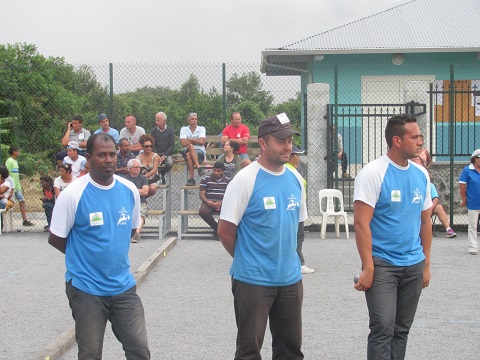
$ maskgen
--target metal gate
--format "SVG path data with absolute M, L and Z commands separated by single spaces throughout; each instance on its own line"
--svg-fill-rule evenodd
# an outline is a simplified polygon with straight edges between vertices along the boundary
M 353 211 L 353 198 L 354 178 L 364 165 L 386 153 L 387 147 L 384 137 L 384 129 L 389 118 L 395 115 L 407 113 L 416 116 L 426 114 L 426 104 L 411 102 L 404 104 L 331 104 L 327 105 L 327 148 L 327 187 L 341 190 L 344 197 L 344 206 L 347 211 Z M 343 155 L 339 157 L 339 141 L 343 148 Z

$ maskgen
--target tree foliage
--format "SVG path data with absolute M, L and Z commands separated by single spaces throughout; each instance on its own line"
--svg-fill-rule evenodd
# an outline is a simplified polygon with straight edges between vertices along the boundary
M 228 91 L 227 99 L 228 103 L 231 107 L 237 107 L 241 102 L 250 101 L 257 104 L 260 110 L 265 114 L 269 113 L 272 107 L 273 101 L 273 97 L 268 91 L 264 90 L 260 76 L 256 72 L 251 72 L 240 76 L 236 73 L 228 80 L 226 84 Z

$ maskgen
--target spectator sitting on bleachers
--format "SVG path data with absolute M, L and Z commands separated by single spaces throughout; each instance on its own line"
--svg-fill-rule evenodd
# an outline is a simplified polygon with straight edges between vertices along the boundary
M 158 112 L 155 117 L 155 121 L 156 125 L 151 131 L 151 136 L 155 139 L 153 151 L 160 156 L 160 165 L 159 174 L 163 185 L 167 184 L 166 183 L 165 174 L 170 171 L 174 164 L 173 160 L 172 155 L 174 151 L 175 140 L 175 136 L 173 128 L 167 126 L 166 121 L 168 116 L 163 112 Z
M 120 139 L 119 132 L 115 129 L 110 127 L 109 124 L 109 120 L 106 114 L 104 113 L 100 113 L 97 120 L 101 128 L 96 130 L 94 134 L 100 133 L 102 132 L 112 136 L 115 141 L 116 144 L 118 144 Z
M 66 188 L 72 182 L 78 179 L 77 178 L 76 176 L 72 175 L 72 168 L 71 164 L 65 163 L 67 164 L 61 164 L 59 167 L 59 174 L 61 175 L 54 179 L 54 188 L 55 198 L 58 198 L 62 190 Z
M 124 177 L 128 180 L 135 184 L 135 185 L 139 191 L 141 203 L 140 216 L 141 214 L 141 225 L 137 228 L 135 233 L 131 240 L 132 243 L 138 243 L 141 239 L 140 234 L 145 223 L 145 219 L 147 216 L 147 204 L 146 197 L 149 192 L 149 185 L 148 180 L 146 176 L 140 173 L 141 167 L 141 162 L 137 159 L 132 159 L 127 162 L 128 173 Z
M 152 136 L 148 135 L 142 135 L 139 140 L 139 141 L 142 146 L 143 152 L 139 154 L 136 158 L 141 162 L 141 173 L 147 177 L 149 185 L 149 191 L 147 197 L 153 196 L 156 192 L 157 188 L 157 183 L 159 180 L 158 170 L 158 166 L 160 161 L 160 156 L 152 151 L 155 141 Z
M 136 125 L 137 121 L 136 117 L 132 114 L 125 116 L 125 127 L 121 129 L 120 134 L 120 138 L 128 138 L 130 145 L 130 150 L 137 156 L 142 149 L 142 147 L 139 140 L 142 135 L 145 135 L 145 130 L 141 127 Z
M 224 176 L 224 163 L 217 161 L 214 165 L 212 175 L 207 175 L 201 179 L 199 195 L 202 202 L 199 211 L 200 216 L 213 230 L 216 237 L 218 225 L 212 214 L 215 212 L 220 212 L 222 205 L 224 194 L 230 179 Z
M 194 169 L 200 169 L 200 165 L 205 159 L 205 142 L 206 132 L 205 127 L 198 125 L 198 118 L 197 113 L 189 113 L 187 120 L 188 125 L 181 128 L 180 133 L 180 140 L 181 144 L 184 148 L 182 154 L 187 163 L 189 175 L 186 186 L 193 186 L 196 184 L 194 178 Z
M 128 170 L 127 165 L 129 160 L 133 159 L 136 157 L 134 153 L 129 150 L 130 144 L 129 140 L 126 138 L 121 138 L 118 145 L 119 145 L 119 150 L 117 150 L 117 168 L 115 173 L 120 176 L 124 176 L 128 174 Z
M 5 209 L 7 206 L 8 200 L 11 193 L 15 189 L 11 188 L 10 182 L 6 179 L 9 177 L 9 173 L 8 169 L 4 166 L 0 166 L 0 209 Z
M 54 185 L 54 181 L 49 175 L 44 175 L 40 177 L 40 182 L 42 189 L 43 193 L 43 197 L 39 199 L 43 202 L 42 206 L 44 209 L 45 215 L 47 220 L 47 224 L 44 228 L 45 231 L 49 230 L 53 209 L 55 204 Z
M 230 117 L 231 123 L 230 125 L 226 126 L 222 133 L 221 141 L 224 145 L 228 139 L 231 143 L 236 142 L 239 146 L 239 150 L 235 151 L 242 159 L 242 167 L 249 165 L 251 161 L 247 153 L 247 149 L 248 143 L 250 136 L 249 128 L 245 125 L 241 123 L 241 114 L 237 111 L 232 112 Z
M 435 214 L 439 217 L 438 218 L 446 230 L 446 237 L 449 238 L 453 238 L 457 236 L 457 234 L 451 229 L 447 214 L 446 213 L 443 207 L 439 202 L 438 195 L 438 193 L 434 184 L 430 182 L 431 190 L 431 196 L 433 205 L 431 206 L 432 215 Z
M 230 179 L 233 179 L 236 174 L 241 170 L 242 166 L 242 158 L 236 153 L 239 148 L 239 144 L 233 141 L 227 140 L 223 146 L 224 150 L 224 154 L 219 157 L 217 161 L 224 163 L 224 175 Z
M 67 150 L 67 154 L 69 155 L 64 158 L 63 163 L 67 163 L 72 165 L 72 174 L 77 177 L 79 177 L 85 173 L 84 167 L 86 162 L 86 158 L 78 154 L 79 145 L 76 141 L 72 141 L 68 143 Z
M 79 150 L 78 148 L 79 155 L 86 156 L 86 144 L 88 139 L 91 135 L 90 131 L 83 128 L 83 119 L 80 115 L 76 115 L 71 118 L 73 119 L 67 124 L 67 129 L 61 141 L 62 145 L 66 147 L 70 141 L 76 141 L 79 145 Z M 62 164 L 64 159 L 67 155 L 67 151 L 64 150 L 57 153 L 56 157 L 57 165 Z

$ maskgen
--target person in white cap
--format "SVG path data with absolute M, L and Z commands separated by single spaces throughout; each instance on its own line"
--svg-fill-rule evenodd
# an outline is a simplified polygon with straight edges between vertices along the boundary
M 305 261 L 302 249 L 303 244 L 304 240 L 304 222 L 299 222 L 298 230 L 297 235 L 297 253 L 299 257 L 301 264 L 301 274 L 309 274 L 314 272 L 314 269 L 310 268 L 305 265 Z M 301 150 L 297 147 L 293 145 L 292 147 L 292 151 L 290 159 L 286 166 L 295 171 L 298 169 L 300 162 L 300 154 L 304 154 L 306 152 L 303 150 Z M 303 177 L 304 184 L 306 189 L 306 181 Z
M 478 248 L 477 235 L 478 218 L 480 213 L 480 149 L 476 149 L 472 154 L 470 160 L 471 164 L 465 167 L 459 177 L 459 183 L 461 199 L 460 206 L 468 208 L 468 237 L 469 245 L 468 250 L 471 255 L 477 255 Z
M 67 155 L 64 159 L 63 164 L 72 164 L 72 175 L 79 177 L 85 174 L 85 168 L 86 158 L 78 154 L 79 144 L 75 141 L 69 141 L 67 148 Z
M 268 320 L 272 337 L 272 352 L 275 359 L 304 359 L 301 349 L 302 339 L 302 318 L 303 286 L 300 261 L 296 252 L 298 223 L 307 220 L 306 195 L 303 179 L 298 172 L 292 170 L 285 166 L 291 156 L 293 135 L 298 133 L 291 127 L 287 114 L 283 113 L 262 121 L 258 131 L 258 140 L 262 155 L 259 159 L 238 172 L 226 189 L 221 210 L 218 234 L 223 245 L 233 259 L 230 271 L 237 329 L 237 335 L 235 359 L 259 359 Z

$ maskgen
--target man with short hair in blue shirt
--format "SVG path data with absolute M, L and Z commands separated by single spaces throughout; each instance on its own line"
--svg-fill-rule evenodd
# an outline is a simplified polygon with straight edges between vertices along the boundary
M 390 118 L 385 129 L 385 136 L 388 147 L 388 153 L 366 165 L 356 177 L 354 193 L 354 222 L 357 247 L 362 263 L 362 269 L 355 287 L 358 291 L 364 291 L 370 318 L 367 352 L 367 359 L 404 359 L 409 331 L 413 321 L 422 289 L 428 286 L 431 278 L 430 267 L 430 254 L 432 238 L 430 181 L 426 169 L 409 160 L 418 156 L 421 148 L 420 130 L 414 116 L 401 114 Z
M 302 320 L 301 313 L 303 297 L 303 287 L 300 260 L 297 253 L 297 232 L 299 223 L 307 219 L 306 197 L 303 179 L 299 173 L 285 166 L 291 156 L 294 131 L 286 114 L 282 113 L 262 121 L 258 133 L 261 157 L 240 171 L 228 185 L 223 201 L 218 230 L 218 234 L 226 250 L 234 258 L 230 271 L 237 329 L 237 335 L 235 359 L 259 359 L 267 323 L 269 320 L 272 337 L 272 358 L 298 360 L 304 358 L 301 348 L 302 340 Z
M 140 225 L 140 194 L 133 183 L 114 174 L 116 169 L 117 155 L 114 139 L 106 134 L 94 134 L 87 142 L 87 156 L 90 166 L 90 172 L 77 180 L 64 189 L 61 196 L 57 199 L 52 218 L 48 243 L 65 254 L 66 270 L 66 291 L 74 320 L 79 359 L 98 359 L 102 357 L 103 340 L 107 321 L 111 321 L 113 332 L 122 345 L 127 359 L 150 359 L 143 306 L 136 292 L 135 280 L 130 271 L 130 262 L 128 256 L 130 239 Z
M 106 114 L 101 112 L 98 116 L 97 120 L 101 128 L 96 130 L 93 134 L 103 133 L 107 134 L 113 137 L 114 140 L 116 144 L 118 144 L 120 139 L 119 132 L 115 129 L 109 126 L 109 120 Z

